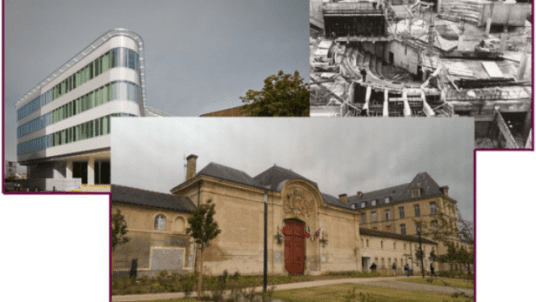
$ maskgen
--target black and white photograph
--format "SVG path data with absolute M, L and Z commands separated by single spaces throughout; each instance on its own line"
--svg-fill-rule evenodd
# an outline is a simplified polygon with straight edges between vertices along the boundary
M 358 0 L 311 0 L 310 19 L 310 95 L 311 116 L 354 117 L 473 117 L 475 122 L 475 148 L 496 149 L 532 149 L 532 1 L 433 0 L 429 1 L 411 0 L 366 1 Z

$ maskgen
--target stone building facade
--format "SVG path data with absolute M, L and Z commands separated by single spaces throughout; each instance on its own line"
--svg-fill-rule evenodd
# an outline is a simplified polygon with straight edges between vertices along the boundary
M 392 263 L 396 264 L 399 274 L 403 273 L 403 266 L 408 263 L 415 273 L 420 273 L 421 264 L 416 257 L 419 244 L 414 219 L 421 219 L 425 225 L 433 225 L 441 212 L 453 228 L 457 227 L 456 201 L 448 196 L 448 187 L 440 187 L 426 172 L 418 174 L 410 183 L 389 188 L 350 196 L 342 194 L 337 197 L 321 192 L 316 183 L 292 171 L 275 165 L 253 177 L 242 171 L 212 162 L 197 172 L 197 155 L 190 155 L 187 159 L 186 181 L 171 189 L 172 195 L 152 192 L 112 185 L 112 209 L 119 209 L 126 218 L 131 242 L 117 248 L 114 264 L 117 272 L 127 273 L 131 259 L 137 258 L 139 271 L 150 275 L 161 270 L 174 271 L 192 271 L 195 265 L 196 250 L 192 239 L 185 232 L 189 215 L 197 206 L 210 200 L 215 206 L 215 218 L 221 231 L 203 255 L 204 270 L 207 274 L 218 275 L 224 272 L 256 275 L 263 274 L 264 248 L 264 220 L 266 203 L 268 275 L 304 274 L 313 275 L 347 271 L 370 271 L 371 262 L 376 263 L 378 271 L 393 274 Z M 446 246 L 423 235 L 424 267 L 428 272 L 431 262 L 438 271 L 451 268 L 434 262 L 433 256 L 446 252 Z M 457 244 L 463 244 L 470 251 L 470 244 L 454 238 Z
M 332 271 L 361 271 L 361 260 L 358 254 L 359 248 L 359 223 L 356 218 L 355 212 L 338 199 L 321 193 L 316 183 L 284 168 L 274 166 L 252 178 L 244 172 L 214 163 L 211 163 L 197 173 L 187 170 L 188 179 L 171 190 L 172 194 L 185 197 L 199 204 L 211 200 L 216 210 L 215 218 L 222 232 L 211 244 L 204 254 L 205 269 L 211 274 L 221 274 L 225 269 L 230 273 L 238 271 L 242 274 L 263 274 L 264 228 L 264 201 L 268 203 L 268 275 L 284 275 L 290 273 L 316 275 Z M 197 157 L 191 154 L 188 158 L 187 168 L 193 167 Z M 292 228 L 297 225 L 302 227 Z
M 127 224 L 127 236 L 129 240 L 126 244 L 118 245 L 113 253 L 113 275 L 118 276 L 128 275 L 134 259 L 137 263 L 138 276 L 148 275 L 153 276 L 165 270 L 179 272 L 193 270 L 195 258 L 194 252 L 193 239 L 186 234 L 187 220 L 191 212 L 195 207 L 191 200 L 187 198 L 115 185 L 112 185 L 112 213 L 117 213 L 118 209 L 124 217 Z
M 376 271 L 392 275 L 396 274 L 400 275 L 405 273 L 403 269 L 407 263 L 416 275 L 421 273 L 421 260 L 416 258 L 416 254 L 419 248 L 419 240 L 417 237 L 373 230 L 362 228 L 360 229 L 361 241 L 361 249 L 360 253 L 362 260 L 363 272 L 370 272 L 372 263 L 377 265 Z M 436 254 L 438 245 L 436 242 L 422 238 L 422 247 L 424 254 L 423 263 L 425 271 L 429 271 L 431 263 L 437 270 L 439 264 L 429 255 L 433 250 Z M 396 267 L 396 272 L 393 268 L 394 263 Z

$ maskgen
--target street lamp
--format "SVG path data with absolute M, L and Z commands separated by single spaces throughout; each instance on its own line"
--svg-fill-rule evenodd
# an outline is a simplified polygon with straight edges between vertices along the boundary
M 424 264 L 423 260 L 424 256 L 423 254 L 424 254 L 422 250 L 422 245 L 421 232 L 422 234 L 421 227 L 419 226 L 417 226 L 417 230 L 419 241 L 419 254 L 421 261 L 421 266 L 422 278 L 424 278 Z
M 267 200 L 268 190 L 265 190 L 264 201 L 264 264 L 263 271 L 264 269 L 263 278 L 263 292 L 266 292 L 267 288 L 267 219 L 268 205 Z

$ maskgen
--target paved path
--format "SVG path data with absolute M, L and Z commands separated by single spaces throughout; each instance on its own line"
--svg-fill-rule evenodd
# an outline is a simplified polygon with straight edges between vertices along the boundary
M 362 278 L 354 278 L 312 281 L 275 285 L 275 291 L 315 287 L 346 283 L 370 285 L 373 286 L 387 287 L 413 291 L 428 292 L 442 294 L 450 294 L 455 292 L 455 289 L 444 286 L 439 286 L 398 281 L 396 279 L 402 276 L 396 277 Z M 147 301 L 173 299 L 180 298 L 184 298 L 184 293 L 155 293 L 151 294 L 125 295 L 117 295 L 112 297 L 112 302 Z M 474 294 L 474 290 L 464 289 L 456 289 L 470 295 Z M 262 287 L 256 287 L 255 292 L 262 292 Z M 197 297 L 196 293 L 192 293 L 192 297 Z M 418 277 L 414 276 L 409 278 L 420 278 L 420 276 Z M 205 292 L 207 296 L 210 292 Z

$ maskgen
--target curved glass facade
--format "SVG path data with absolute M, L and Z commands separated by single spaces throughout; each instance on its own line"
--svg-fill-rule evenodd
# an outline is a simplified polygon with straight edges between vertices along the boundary
M 71 143 L 86 139 L 108 134 L 110 133 L 110 117 L 137 117 L 131 114 L 118 113 L 109 115 L 92 120 L 45 136 L 33 139 L 17 145 L 17 154 L 19 155 L 37 151 L 52 147 Z
M 137 84 L 127 81 L 114 81 L 100 87 L 58 108 L 53 111 L 46 114 L 20 126 L 17 129 L 17 138 L 19 138 L 50 125 L 63 120 L 110 101 L 117 100 L 128 100 L 140 104 L 139 86 Z
M 27 104 L 18 109 L 17 114 L 19 120 L 38 110 L 43 106 L 47 104 L 80 86 L 97 76 L 110 69 L 116 67 L 124 67 L 134 69 L 139 75 L 140 69 L 139 55 L 135 51 L 128 48 L 119 47 L 112 49 L 93 61 L 70 76 L 63 81 L 39 96 Z

